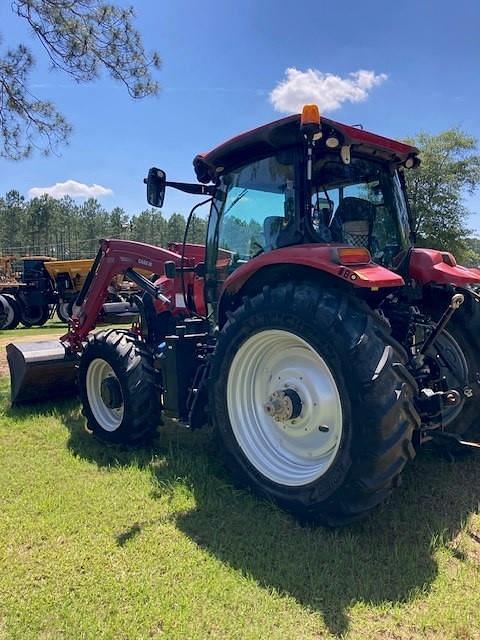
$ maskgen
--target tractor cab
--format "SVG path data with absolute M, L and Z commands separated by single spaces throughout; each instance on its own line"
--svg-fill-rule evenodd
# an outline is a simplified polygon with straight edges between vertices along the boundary
M 419 163 L 417 148 L 320 117 L 314 105 L 307 105 L 302 114 L 282 119 L 241 135 L 194 159 L 194 165 L 198 181 L 215 183 L 208 228 L 207 243 L 206 297 L 214 306 L 227 281 L 231 282 L 234 271 L 262 254 L 291 247 L 304 254 L 312 247 L 354 247 L 358 249 L 358 263 L 374 263 L 390 270 L 409 246 L 411 237 L 410 216 L 405 190 L 403 171 Z M 227 250 L 234 256 L 228 265 L 219 255 L 219 250 Z
M 404 192 L 402 174 L 391 163 L 363 155 L 352 155 L 348 163 L 343 162 L 339 154 L 320 147 L 313 154 L 311 181 L 305 179 L 303 145 L 294 147 L 234 168 L 219 175 L 211 210 L 207 242 L 208 274 L 213 274 L 217 286 L 222 284 L 235 269 L 263 253 L 291 246 L 312 245 L 346 246 L 368 249 L 373 261 L 388 268 L 392 267 L 396 256 L 409 247 L 411 234 L 407 201 Z M 229 250 L 233 257 L 229 264 L 218 254 L 219 250 Z
M 217 176 L 217 188 L 212 206 L 209 230 L 211 249 L 216 246 L 237 252 L 238 264 L 263 252 L 297 244 L 321 243 L 326 244 L 342 244 L 367 247 L 376 261 L 390 267 L 394 255 L 410 244 L 410 223 L 403 178 L 398 159 L 376 157 L 375 151 L 351 151 L 347 157 L 339 151 L 317 143 L 313 150 L 310 180 L 306 175 L 305 143 L 300 140 L 296 145 L 260 158 L 251 160 L 229 170 L 223 169 Z M 337 139 L 330 136 L 330 145 Z

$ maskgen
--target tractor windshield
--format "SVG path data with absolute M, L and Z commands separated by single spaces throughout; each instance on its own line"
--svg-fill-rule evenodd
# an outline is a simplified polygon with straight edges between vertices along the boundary
M 262 251 L 279 247 L 284 240 L 282 236 L 288 236 L 294 218 L 295 206 L 295 173 L 292 154 L 286 154 L 285 158 L 275 157 L 265 158 L 239 168 L 222 176 L 216 194 L 215 201 L 221 220 L 218 230 L 218 247 L 231 252 L 241 261 L 245 261 Z
M 394 257 L 409 244 L 409 236 L 410 232 L 407 205 L 397 172 L 391 172 L 387 166 L 378 162 L 353 157 L 350 164 L 346 165 L 336 159 L 322 157 L 314 164 L 312 178 L 312 205 L 311 226 L 317 241 L 326 243 L 335 242 L 368 247 L 375 261 L 390 267 Z
M 222 175 L 219 180 L 212 206 L 209 222 L 207 238 L 207 261 L 209 274 L 216 274 L 213 278 L 214 284 L 208 283 L 211 277 L 207 276 L 207 284 L 214 288 L 220 288 L 223 282 L 235 269 L 260 253 L 300 242 L 295 223 L 295 212 L 297 204 L 295 174 L 295 152 L 286 150 L 275 156 L 264 158 L 242 166 Z

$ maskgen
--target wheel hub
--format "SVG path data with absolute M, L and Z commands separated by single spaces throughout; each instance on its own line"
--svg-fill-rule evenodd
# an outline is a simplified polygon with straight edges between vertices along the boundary
M 292 389 L 286 389 L 273 392 L 264 407 L 267 414 L 277 422 L 285 422 L 296 418 L 300 416 L 302 411 L 302 402 L 300 397 L 296 390 Z
M 118 379 L 110 376 L 102 380 L 101 385 L 101 397 L 105 405 L 110 409 L 115 409 L 119 408 L 122 404 L 122 395 L 120 385 Z

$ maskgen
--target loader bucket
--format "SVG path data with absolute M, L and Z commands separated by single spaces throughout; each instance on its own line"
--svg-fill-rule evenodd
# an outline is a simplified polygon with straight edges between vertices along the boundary
M 11 405 L 19 405 L 51 400 L 55 398 L 73 396 L 77 395 L 75 358 L 59 340 L 28 342 L 13 344 L 8 344 L 6 348 L 11 380 Z

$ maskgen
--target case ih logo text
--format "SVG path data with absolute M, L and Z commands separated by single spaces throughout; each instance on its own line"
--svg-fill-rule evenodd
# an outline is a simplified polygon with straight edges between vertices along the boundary
M 138 264 L 140 264 L 144 266 L 151 267 L 152 267 L 152 262 L 148 260 L 141 258 L 138 259 Z

